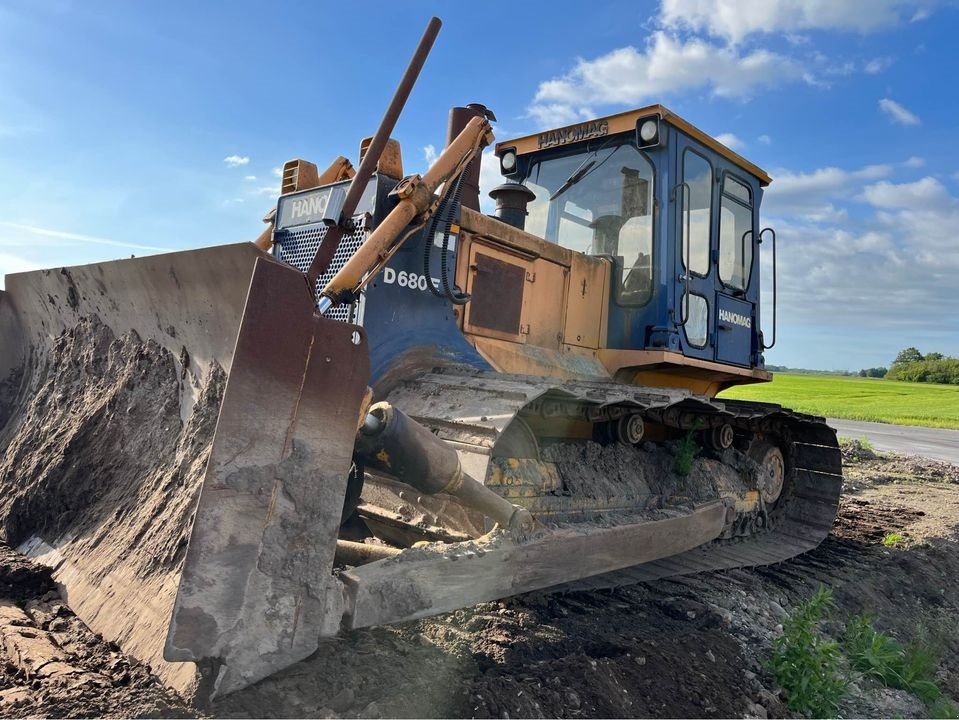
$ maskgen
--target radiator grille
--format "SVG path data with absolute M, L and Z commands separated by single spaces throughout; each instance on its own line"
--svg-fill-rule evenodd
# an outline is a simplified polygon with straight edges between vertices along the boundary
M 327 232 L 326 225 L 313 225 L 299 228 L 277 230 L 274 235 L 276 257 L 306 273 Z M 343 236 L 327 272 L 317 279 L 317 294 L 327 283 L 344 265 L 366 239 L 368 232 L 362 228 L 358 228 Z M 328 311 L 325 316 L 331 319 L 362 325 L 362 313 L 363 297 L 355 304 L 337 306 Z

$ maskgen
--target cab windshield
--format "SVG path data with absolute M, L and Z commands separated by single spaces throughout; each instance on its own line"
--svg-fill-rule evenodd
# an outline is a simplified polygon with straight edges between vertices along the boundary
M 600 146 L 600 150 L 535 161 L 524 183 L 537 197 L 529 204 L 526 231 L 572 250 L 587 254 L 612 256 L 621 271 L 621 283 L 616 295 L 620 304 L 639 305 L 648 301 L 652 291 L 653 199 L 654 167 L 634 145 L 626 143 L 613 146 Z

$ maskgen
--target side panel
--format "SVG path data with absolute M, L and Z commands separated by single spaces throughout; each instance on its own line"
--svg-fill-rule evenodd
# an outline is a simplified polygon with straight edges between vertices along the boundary
M 527 275 L 532 273 L 532 263 L 509 257 L 492 249 L 474 245 L 470 249 L 470 266 L 471 272 L 468 291 L 471 295 L 471 302 L 467 305 L 465 323 L 467 331 L 481 335 L 525 343 L 523 316 Z
M 576 255 L 573 258 L 570 270 L 566 320 L 564 330 L 564 340 L 566 344 L 590 348 L 604 347 L 606 342 L 606 312 L 609 302 L 609 285 L 610 269 L 608 260 Z

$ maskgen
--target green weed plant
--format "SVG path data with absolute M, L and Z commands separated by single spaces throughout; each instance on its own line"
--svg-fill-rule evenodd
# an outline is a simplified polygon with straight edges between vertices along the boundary
M 852 618 L 847 625 L 843 643 L 851 665 L 865 676 L 872 677 L 886 686 L 908 691 L 924 702 L 929 710 L 931 717 L 959 718 L 959 708 L 941 692 L 935 680 L 939 659 L 933 647 L 920 639 L 905 647 L 895 639 L 876 630 L 869 615 L 864 613 Z
M 776 680 L 787 692 L 787 702 L 790 709 L 816 718 L 836 716 L 839 703 L 847 692 L 848 680 L 843 672 L 843 655 L 839 644 L 822 633 L 819 624 L 829 616 L 834 605 L 831 590 L 821 587 L 814 595 L 799 605 L 783 623 L 783 634 L 775 640 L 772 664 Z
M 896 532 L 890 532 L 885 534 L 881 541 L 882 545 L 888 548 L 893 548 L 905 543 L 906 538 L 902 533 Z
M 695 438 L 695 431 L 690 429 L 677 444 L 673 465 L 673 469 L 676 474 L 681 477 L 688 477 L 692 469 L 693 463 L 701 449 Z

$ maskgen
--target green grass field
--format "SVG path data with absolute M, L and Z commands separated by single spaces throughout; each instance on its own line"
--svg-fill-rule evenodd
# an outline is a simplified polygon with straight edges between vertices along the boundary
M 797 411 L 829 417 L 930 427 L 959 428 L 959 386 L 890 381 L 878 379 L 790 374 L 775 374 L 773 382 L 736 387 L 723 392 L 719 397 L 777 403 Z

